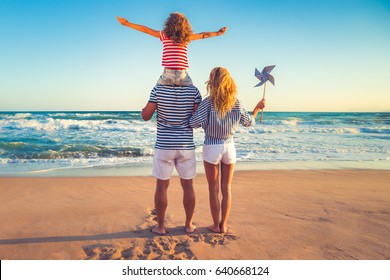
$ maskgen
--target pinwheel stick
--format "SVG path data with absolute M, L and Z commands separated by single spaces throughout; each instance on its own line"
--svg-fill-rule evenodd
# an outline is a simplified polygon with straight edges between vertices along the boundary
M 264 83 L 263 98 L 264 99 L 265 99 L 266 89 L 266 84 L 268 83 Z M 264 109 L 261 110 L 260 123 L 262 122 L 263 115 L 263 111 Z

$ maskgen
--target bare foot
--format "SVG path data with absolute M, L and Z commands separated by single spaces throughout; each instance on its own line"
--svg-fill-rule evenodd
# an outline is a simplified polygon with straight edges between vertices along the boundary
M 227 233 L 228 232 L 228 228 L 225 224 L 225 226 L 221 223 L 219 224 L 220 230 L 220 232 L 223 233 Z
M 195 231 L 196 227 L 195 225 L 191 225 L 190 227 L 186 226 L 185 229 L 186 233 L 193 233 Z
M 208 227 L 209 230 L 216 233 L 220 233 L 221 231 L 219 225 L 218 226 L 212 225 Z
M 157 226 L 159 225 L 156 225 L 149 230 L 153 233 L 155 233 L 161 235 L 165 235 L 166 233 L 165 228 L 162 229 L 162 230 Z

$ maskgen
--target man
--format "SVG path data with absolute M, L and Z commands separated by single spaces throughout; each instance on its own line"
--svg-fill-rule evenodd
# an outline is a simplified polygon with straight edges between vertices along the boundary
M 194 86 L 180 87 L 157 85 L 151 90 L 149 101 L 143 109 L 141 113 L 143 120 L 147 121 L 151 119 L 157 109 L 157 137 L 154 154 L 153 163 L 153 176 L 157 179 L 155 195 L 154 199 L 158 224 L 152 228 L 152 232 L 163 235 L 166 231 L 164 224 L 165 215 L 167 207 L 167 191 L 172 173 L 174 166 L 178 173 L 183 190 L 183 202 L 186 214 L 185 229 L 186 233 L 191 233 L 195 231 L 195 226 L 192 222 L 195 204 L 195 194 L 192 181 L 196 174 L 196 169 L 195 146 L 193 142 L 193 130 L 188 124 L 189 119 L 198 106 L 201 101 L 201 96 L 199 90 Z

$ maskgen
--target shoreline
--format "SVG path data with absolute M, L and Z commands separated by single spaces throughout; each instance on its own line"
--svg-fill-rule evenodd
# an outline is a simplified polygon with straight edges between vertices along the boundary
M 42 170 L 28 171 L 12 171 L 0 173 L 0 177 L 87 177 L 108 177 L 112 176 L 117 177 L 128 176 L 132 177 L 137 176 L 151 176 L 152 170 L 152 162 L 146 163 L 138 163 L 115 166 L 99 166 L 77 167 L 69 167 L 47 168 Z M 365 170 L 390 170 L 390 161 L 384 160 L 382 161 L 302 161 L 280 162 L 266 162 L 244 161 L 237 161 L 235 168 L 236 171 L 251 171 L 256 170 L 260 171 L 271 170 L 346 170 L 350 169 Z M 197 174 L 204 174 L 203 162 L 197 160 Z M 176 171 L 174 169 L 174 175 L 177 175 Z
M 148 229 L 156 223 L 153 207 L 155 178 L 148 176 L 122 177 L 118 176 L 102 177 L 0 177 L 0 215 L 3 219 L 0 234 L 0 259 L 6 260 L 33 259 L 41 260 L 124 259 L 144 260 L 153 259 L 215 260 L 219 259 L 242 260 L 386 260 L 390 259 L 390 248 L 388 234 L 390 230 L 390 190 L 388 186 L 390 175 L 389 170 L 281 170 L 237 171 L 234 176 L 232 190 L 232 207 L 227 234 L 210 233 L 207 229 L 211 222 L 208 203 L 207 179 L 200 173 L 195 179 L 196 205 L 194 219 L 197 229 L 194 234 L 186 234 L 183 227 L 184 215 L 180 182 L 177 177 L 173 177 L 169 186 L 166 225 L 169 232 L 166 236 L 153 235 Z

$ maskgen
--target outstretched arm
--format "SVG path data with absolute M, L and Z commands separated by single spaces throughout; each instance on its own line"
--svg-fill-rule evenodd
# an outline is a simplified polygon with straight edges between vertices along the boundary
M 118 16 L 117 17 L 118 21 L 123 25 L 131 28 L 136 30 L 150 35 L 156 37 L 160 38 L 160 32 L 156 30 L 150 28 L 146 26 L 141 25 L 132 23 L 127 20 L 126 18 L 122 18 Z
M 224 27 L 215 32 L 205 32 L 194 34 L 190 37 L 190 40 L 195 40 L 204 39 L 208 38 L 222 35 L 226 32 L 227 28 L 228 27 Z

